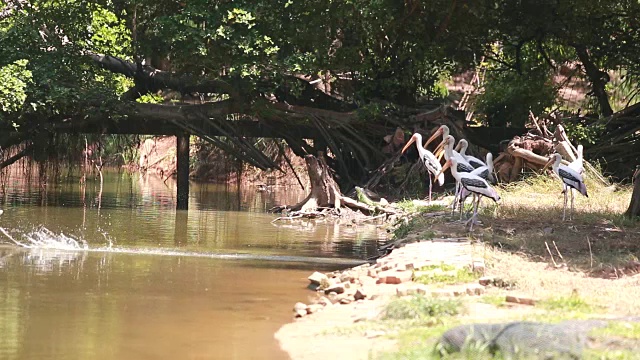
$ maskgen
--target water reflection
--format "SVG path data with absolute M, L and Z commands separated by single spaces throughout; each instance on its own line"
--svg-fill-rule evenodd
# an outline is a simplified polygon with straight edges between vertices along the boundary
M 308 256 L 366 258 L 376 255 L 379 242 L 386 235 L 373 225 L 348 227 L 319 220 L 272 224 L 275 215 L 264 212 L 275 204 L 298 202 L 306 194 L 297 189 L 277 189 L 273 192 L 258 192 L 254 189 L 212 184 L 193 184 L 188 212 L 174 210 L 175 183 L 171 179 L 164 181 L 157 177 L 106 171 L 100 210 L 96 198 L 99 188 L 93 181 L 82 187 L 73 176 L 58 185 L 48 184 L 46 207 L 39 204 L 40 191 L 29 182 L 9 182 L 5 188 L 4 214 L 0 219 L 0 226 L 17 229 L 25 232 L 41 225 L 53 231 L 84 239 L 92 245 L 105 243 L 105 232 L 116 246 L 133 247 L 178 247 L 193 251 L 255 253 L 267 253 Z
M 254 188 L 192 183 L 189 211 L 175 211 L 175 182 L 154 177 L 122 172 L 105 172 L 101 197 L 97 179 L 89 179 L 83 188 L 76 177 L 68 176 L 60 183 L 49 183 L 44 189 L 25 177 L 2 177 L 0 226 L 22 242 L 27 234 L 38 241 L 45 228 L 59 240 L 61 234 L 80 243 L 86 240 L 89 250 L 0 248 L 0 359 L 278 359 L 287 357 L 278 348 L 273 336 L 278 327 L 291 319 L 291 304 L 305 299 L 309 295 L 306 278 L 311 270 L 333 270 L 376 254 L 378 243 L 385 235 L 374 226 L 347 227 L 319 221 L 275 225 L 271 223 L 275 216 L 264 211 L 277 204 L 295 203 L 306 195 L 297 189 L 277 189 L 270 193 L 257 192 Z

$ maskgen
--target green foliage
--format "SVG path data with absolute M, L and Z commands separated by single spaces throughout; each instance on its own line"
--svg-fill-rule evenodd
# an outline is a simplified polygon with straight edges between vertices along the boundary
M 20 60 L 0 68 L 0 117 L 4 114 L 14 113 L 20 111 L 25 102 L 27 97 L 26 90 L 31 80 L 32 76 L 31 72 L 27 69 L 27 60 Z
M 569 139 L 571 139 L 578 144 L 587 145 L 592 145 L 596 144 L 600 136 L 602 136 L 606 130 L 606 124 L 598 121 L 590 121 L 586 119 L 579 121 L 568 121 L 563 123 Z
M 530 111 L 536 114 L 542 113 L 555 103 L 557 92 L 551 80 L 551 74 L 548 70 L 540 69 L 525 72 L 521 74 L 509 71 L 491 71 L 487 73 L 486 82 L 484 88 L 484 93 L 479 96 L 476 109 L 484 115 L 485 123 L 491 126 L 524 127 Z
M 416 295 L 408 297 L 400 298 L 392 300 L 386 307 L 383 313 L 383 319 L 387 320 L 392 319 L 398 320 L 407 319 L 428 320 L 440 317 L 454 316 L 460 313 L 462 306 L 459 300 L 429 297 L 421 295 Z

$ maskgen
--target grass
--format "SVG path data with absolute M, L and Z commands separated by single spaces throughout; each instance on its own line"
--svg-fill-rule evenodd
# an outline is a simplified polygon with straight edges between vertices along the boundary
M 500 308 L 499 318 L 487 313 L 485 320 L 469 315 L 452 315 L 438 318 L 444 321 L 417 325 L 394 334 L 399 346 L 399 351 L 383 355 L 379 359 L 434 359 L 433 347 L 438 337 L 446 330 L 457 324 L 473 322 L 527 320 L 554 323 L 570 319 L 601 318 L 607 314 L 616 316 L 633 315 L 640 312 L 640 278 L 624 276 L 618 280 L 605 279 L 609 272 L 626 275 L 633 274 L 624 266 L 640 257 L 640 221 L 623 216 L 630 201 L 631 189 L 627 187 L 601 185 L 587 178 L 588 199 L 576 193 L 575 212 L 572 221 L 561 221 L 563 199 L 560 180 L 554 177 L 533 175 L 522 181 L 497 187 L 503 201 L 497 205 L 485 200 L 481 203 L 480 218 L 483 223 L 471 235 L 461 223 L 448 217 L 422 219 L 410 223 L 410 228 L 396 236 L 434 237 L 438 234 L 447 237 L 471 237 L 482 240 L 485 245 L 483 255 L 487 268 L 487 273 L 517 283 L 517 288 L 508 290 L 497 287 L 489 287 L 479 301 Z M 616 322 L 606 328 L 595 330 L 593 336 L 600 339 L 604 345 L 584 352 L 584 359 L 640 359 L 640 355 L 631 349 L 640 347 L 640 324 Z M 475 280 L 471 273 L 457 273 L 457 269 L 444 265 L 422 269 L 426 271 L 440 269 L 432 274 L 422 274 L 414 279 L 425 284 L 466 282 Z M 505 301 L 505 295 L 511 293 L 539 299 L 535 307 L 515 307 L 526 311 L 512 311 Z M 472 349 L 470 353 L 452 354 L 445 359 L 481 359 L 490 357 Z M 414 314 L 410 305 L 405 304 L 395 310 L 396 316 Z M 612 338 L 620 340 L 614 346 L 609 343 Z
M 422 284 L 436 284 L 447 285 L 468 283 L 476 281 L 478 279 L 478 275 L 476 274 L 467 267 L 458 268 L 444 263 L 440 265 L 433 265 L 421 268 L 420 270 L 414 273 L 413 281 Z
M 560 297 L 556 297 L 548 299 L 545 299 L 537 303 L 536 305 L 550 311 L 559 311 L 564 313 L 573 312 L 577 313 L 582 312 L 588 313 L 593 311 L 595 308 L 580 297 L 576 295 L 570 295 L 572 296 Z
M 413 296 L 394 299 L 384 309 L 382 318 L 385 320 L 404 320 L 411 319 L 437 323 L 439 318 L 447 316 L 454 316 L 460 313 L 462 306 L 461 302 L 455 299 L 451 299 L 435 298 L 422 295 L 413 295 Z

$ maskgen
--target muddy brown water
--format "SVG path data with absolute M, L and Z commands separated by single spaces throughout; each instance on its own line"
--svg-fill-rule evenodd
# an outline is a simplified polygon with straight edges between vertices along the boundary
M 346 227 L 317 222 L 300 226 L 271 224 L 275 216 L 265 211 L 275 204 L 292 203 L 304 197 L 305 193 L 296 188 L 278 189 L 265 194 L 254 188 L 192 183 L 188 212 L 175 210 L 175 185 L 171 180 L 166 183 L 155 177 L 107 171 L 101 195 L 97 179 L 91 179 L 83 189 L 75 176 L 44 187 L 17 174 L 2 179 L 0 224 L 14 239 L 30 244 L 41 241 L 36 249 L 20 249 L 6 244 L 6 238 L 1 234 L 0 243 L 0 359 L 287 359 L 272 335 L 283 324 L 291 320 L 293 303 L 309 298 L 306 278 L 314 269 L 333 270 L 356 264 L 375 253 L 377 245 L 385 235 L 373 227 Z M 69 249 L 66 239 L 88 249 Z

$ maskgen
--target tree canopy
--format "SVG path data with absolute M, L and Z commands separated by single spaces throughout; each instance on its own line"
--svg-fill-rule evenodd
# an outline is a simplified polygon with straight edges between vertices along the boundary
M 414 107 L 419 100 L 443 96 L 442 81 L 451 75 L 484 66 L 488 72 L 486 89 L 487 97 L 479 103 L 491 125 L 506 126 L 515 122 L 501 116 L 515 104 L 527 104 L 513 107 L 518 115 L 530 109 L 541 111 L 553 104 L 555 92 L 550 82 L 553 73 L 566 64 L 579 64 L 579 72 L 588 82 L 600 116 L 612 115 L 608 70 L 622 71 L 630 79 L 640 78 L 640 5 L 639 1 L 493 0 L 474 2 L 455 0 L 420 1 L 366 0 L 250 0 L 153 0 L 7 0 L 0 13 L 0 126 L 11 131 L 0 136 L 2 148 L 28 140 L 67 121 L 130 121 L 134 119 L 228 118 L 275 122 L 281 126 L 298 122 L 329 128 L 371 119 L 396 106 Z M 346 149 L 361 166 L 367 167 L 372 150 L 369 142 L 346 129 L 344 139 L 326 139 L 330 149 L 333 142 L 353 144 Z M 305 144 L 297 144 L 298 151 L 311 151 Z M 259 163 L 258 155 L 247 157 Z

